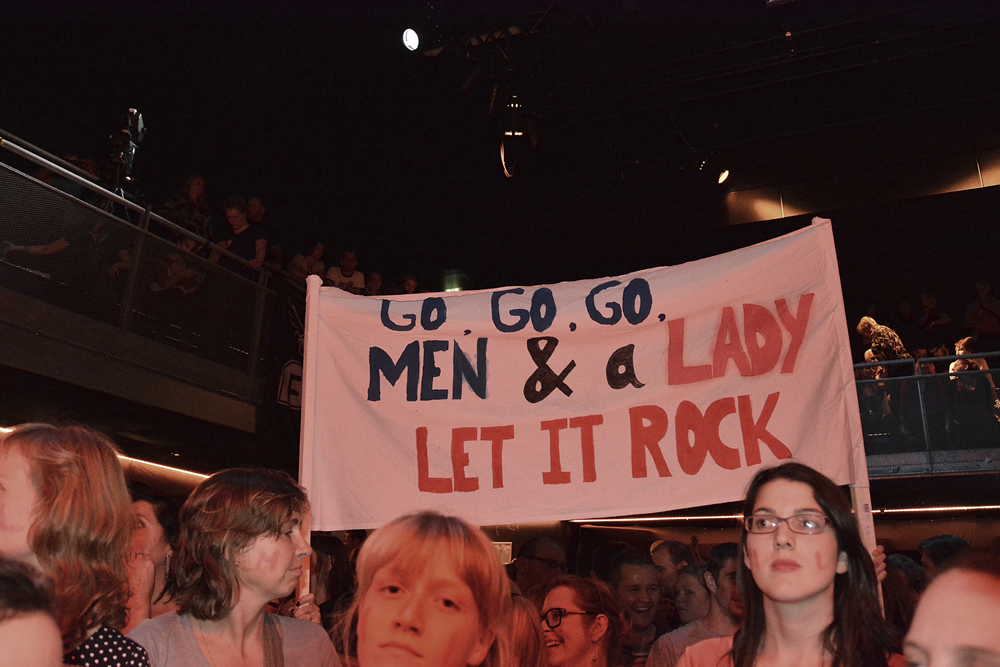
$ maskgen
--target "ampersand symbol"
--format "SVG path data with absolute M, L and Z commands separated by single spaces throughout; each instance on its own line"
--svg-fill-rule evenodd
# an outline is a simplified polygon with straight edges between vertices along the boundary
M 563 381 L 575 367 L 575 360 L 571 361 L 558 376 L 547 364 L 559 342 L 555 337 L 540 337 L 528 339 L 527 344 L 529 355 L 538 368 L 527 380 L 524 387 L 524 396 L 529 403 L 536 403 L 545 399 L 556 387 L 567 397 L 571 395 L 573 390 Z

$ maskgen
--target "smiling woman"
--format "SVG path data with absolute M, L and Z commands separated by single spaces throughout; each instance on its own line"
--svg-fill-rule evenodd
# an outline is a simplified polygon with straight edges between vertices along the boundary
M 617 664 L 624 623 L 615 595 L 607 585 L 597 580 L 571 576 L 558 579 L 553 583 L 546 596 L 543 606 L 543 630 L 549 667 L 607 667 Z
M 345 647 L 356 643 L 358 667 L 418 666 L 441 667 L 513 667 L 509 643 L 512 605 L 509 581 L 491 542 L 481 531 L 458 518 L 427 512 L 399 517 L 380 528 L 364 543 L 357 561 L 358 587 L 355 599 L 341 626 Z
M 217 473 L 200 484 L 181 508 L 181 530 L 175 559 L 178 613 L 169 613 L 141 623 L 129 636 L 147 648 L 153 667 L 242 664 L 275 667 L 283 664 L 307 667 L 331 667 L 339 664 L 328 636 L 318 625 L 299 619 L 273 616 L 265 611 L 269 601 L 292 594 L 303 571 L 303 559 L 311 553 L 301 531 L 301 516 L 309 506 L 304 492 L 284 473 L 262 470 L 234 469 Z

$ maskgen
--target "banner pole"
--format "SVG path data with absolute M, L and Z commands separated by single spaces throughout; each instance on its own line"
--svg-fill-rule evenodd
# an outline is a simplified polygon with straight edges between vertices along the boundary
M 304 323 L 304 332 L 299 464 L 299 483 L 309 495 L 313 477 L 313 462 L 316 406 L 316 376 L 315 369 L 317 361 L 316 351 L 319 319 L 319 289 L 322 283 L 320 276 L 310 275 L 307 280 L 306 305 Z M 297 598 L 310 592 L 310 562 L 303 562 L 303 572 L 298 583 Z M 307 542 L 311 542 L 311 512 L 302 517 L 302 529 Z
M 851 481 L 850 486 L 852 505 L 863 544 L 870 555 L 877 547 L 871 503 L 870 488 L 863 432 L 860 416 L 860 408 L 850 355 L 849 351 L 841 360 L 841 378 L 850 442 Z M 841 325 L 835 329 L 840 340 L 839 344 L 845 350 L 850 350 L 849 328 L 841 294 L 841 299 L 838 313 Z M 829 243 L 834 252 L 833 260 L 834 268 L 839 274 L 833 237 L 832 220 L 816 217 L 812 218 L 812 226 L 828 225 Z M 881 588 L 879 583 L 878 592 L 880 605 L 884 611 Z

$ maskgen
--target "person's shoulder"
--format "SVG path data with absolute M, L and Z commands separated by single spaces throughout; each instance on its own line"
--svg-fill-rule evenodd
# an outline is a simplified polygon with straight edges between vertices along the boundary
M 185 625 L 183 619 L 175 612 L 169 612 L 144 621 L 130 631 L 127 638 L 136 642 L 148 650 L 155 648 L 160 643 L 169 643 L 172 637 L 176 637 L 185 631 Z
M 701 625 L 700 621 L 694 621 L 683 625 L 668 633 L 664 636 L 670 637 L 675 641 L 681 642 L 694 632 Z
M 733 637 L 725 637 L 706 639 L 690 646 L 685 650 L 678 665 L 687 665 L 691 667 L 715 667 L 719 665 L 730 665 L 732 660 L 721 661 L 732 649 Z
M 278 620 L 283 634 L 287 637 L 295 637 L 302 638 L 306 640 L 315 640 L 320 637 L 327 642 L 331 640 L 324 629 L 320 625 L 304 619 L 300 619 L 284 616 L 272 616 Z
M 183 620 L 178 613 L 175 611 L 156 616 L 145 620 L 127 634 L 130 638 L 142 629 L 143 633 L 153 631 L 161 631 L 165 629 L 184 626 Z
M 274 616 L 279 622 L 283 636 L 282 641 L 286 664 L 294 664 L 303 667 L 339 667 L 340 663 L 331 641 L 325 630 L 319 625 L 303 619 L 297 619 L 284 616 Z
M 130 660 L 129 664 L 148 667 L 149 663 L 146 649 L 138 642 L 116 630 L 102 626 L 98 631 L 92 635 L 67 657 L 67 664 L 119 664 L 107 661 L 116 660 Z

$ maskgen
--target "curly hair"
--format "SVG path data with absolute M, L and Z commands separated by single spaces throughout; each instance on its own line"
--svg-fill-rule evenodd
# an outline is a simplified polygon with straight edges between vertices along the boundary
M 131 501 L 114 444 L 104 435 L 83 426 L 58 427 L 45 424 L 23 424 L 0 438 L 0 451 L 16 450 L 30 463 L 32 483 L 38 496 L 34 519 L 28 532 L 28 542 L 42 572 L 54 581 L 55 614 L 62 636 L 65 651 L 70 652 L 85 639 L 91 629 L 101 625 L 116 629 L 124 627 L 129 593 L 125 567 L 130 549 L 133 522 Z
M 416 570 L 428 563 L 443 559 L 451 563 L 459 577 L 473 593 L 482 627 L 491 629 L 496 637 L 480 667 L 513 667 L 510 642 L 512 615 L 512 601 L 509 580 L 490 539 L 476 527 L 459 518 L 427 511 L 397 517 L 378 529 L 365 542 L 357 558 L 357 591 L 352 605 L 341 619 L 339 634 L 344 647 L 354 648 L 357 644 L 357 625 L 360 609 L 377 573 L 385 567 L 392 565 Z
M 261 535 L 279 536 L 294 513 L 304 513 L 309 505 L 305 492 L 286 473 L 260 469 L 229 469 L 215 474 L 201 483 L 182 506 L 180 514 L 181 528 L 174 560 L 177 591 L 174 597 L 179 613 L 188 614 L 200 620 L 220 620 L 230 612 L 238 599 L 239 585 L 234 557 Z
M 880 610 L 874 566 L 870 555 L 864 546 L 850 505 L 839 487 L 821 473 L 800 463 L 790 462 L 757 472 L 749 487 L 743 509 L 745 517 L 752 516 L 758 494 L 765 485 L 778 479 L 802 483 L 811 487 L 815 500 L 830 521 L 836 535 L 838 550 L 847 556 L 847 572 L 835 575 L 833 620 L 824 633 L 824 645 L 833 656 L 832 667 L 885 667 L 887 654 L 893 650 L 892 640 Z M 767 621 L 764 609 L 763 595 L 744 560 L 740 558 L 738 574 L 739 584 L 746 610 L 744 624 L 734 638 L 732 654 L 734 667 L 752 667 L 763 639 Z M 740 540 L 741 551 L 746 552 L 748 532 L 744 529 Z

